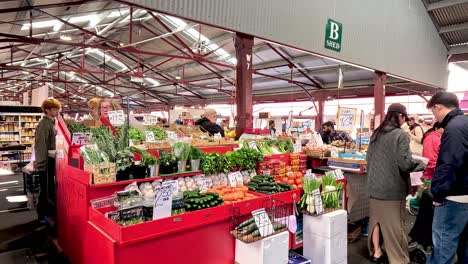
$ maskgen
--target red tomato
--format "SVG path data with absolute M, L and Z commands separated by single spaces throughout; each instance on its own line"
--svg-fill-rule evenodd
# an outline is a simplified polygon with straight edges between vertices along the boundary
M 302 189 L 304 187 L 302 186 L 304 185 L 300 184 L 299 183 L 298 188 Z
M 293 184 L 292 187 L 293 189 L 297 189 L 299 187 L 297 185 Z
M 302 179 L 298 178 L 299 179 L 296 179 L 295 183 L 296 181 L 296 184 L 300 185 L 298 184 L 302 184 Z
M 289 180 L 288 179 L 287 184 L 291 185 L 291 186 L 295 184 L 295 181 L 293 180 Z

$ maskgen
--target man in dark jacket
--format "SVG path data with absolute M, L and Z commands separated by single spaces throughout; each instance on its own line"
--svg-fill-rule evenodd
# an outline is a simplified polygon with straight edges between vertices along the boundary
M 38 172 L 40 180 L 40 191 L 37 209 L 38 217 L 39 221 L 45 221 L 45 218 L 50 215 L 50 210 L 47 199 L 48 173 L 47 174 L 48 166 L 48 152 L 51 150 L 55 150 L 55 119 L 60 111 L 61 105 L 59 101 L 53 98 L 48 98 L 42 103 L 42 107 L 44 114 L 37 127 L 35 133 L 35 142 L 34 146 L 35 156 L 35 170 Z
M 458 98 L 455 94 L 447 92 L 438 92 L 431 98 L 426 107 L 432 111 L 436 119 L 440 122 L 444 132 L 442 136 L 439 154 L 435 171 L 432 181 L 431 191 L 434 197 L 432 202 L 435 206 L 433 224 L 433 242 L 434 246 L 432 255 L 428 263 L 446 264 L 453 263 L 461 234 L 468 224 L 468 119 L 459 108 Z M 468 257 L 466 257 L 461 263 L 468 263 Z M 468 246 L 465 245 L 465 252 L 468 252 Z
M 215 110 L 211 108 L 207 108 L 204 112 L 203 116 L 195 122 L 195 125 L 199 126 L 202 131 L 207 132 L 212 136 L 213 136 L 218 133 L 223 137 L 224 137 L 224 130 L 222 127 L 215 123 L 217 114 Z

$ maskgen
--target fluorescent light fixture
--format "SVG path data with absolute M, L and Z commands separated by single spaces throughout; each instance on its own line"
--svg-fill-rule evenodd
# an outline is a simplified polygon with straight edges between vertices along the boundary
M 68 20 L 68 22 L 73 23 L 78 23 L 87 22 L 97 18 L 98 16 L 94 14 L 92 15 L 88 15 L 72 17 Z
M 26 196 L 27 195 L 20 195 L 18 196 L 6 196 L 6 198 L 8 201 L 8 202 L 12 203 L 23 202 L 27 202 L 28 200 Z
M 28 74 L 30 73 L 26 71 L 22 71 L 23 74 Z
M 45 28 L 59 26 L 61 27 L 61 22 L 57 20 L 46 20 L 48 21 L 33 22 L 32 25 L 33 28 Z M 24 25 L 23 23 L 21 30 L 27 30 L 29 29 L 31 24 L 29 23 L 25 23 Z
M 63 35 L 61 35 L 60 38 L 61 40 L 70 41 L 72 40 L 71 36 Z
M 190 28 L 182 32 L 184 33 L 194 40 L 204 42 L 205 47 L 211 51 L 216 50 L 214 53 L 218 55 L 220 60 L 224 60 L 234 65 L 238 64 L 237 63 L 237 59 L 232 57 L 227 51 L 219 47 L 217 44 L 213 43 L 210 44 L 210 39 L 205 36 L 198 31 L 194 28 Z M 173 26 L 177 29 L 181 29 L 182 28 L 187 27 L 187 23 L 182 20 L 178 18 L 166 15 L 159 15 L 167 21 Z
M 111 97 L 115 96 L 114 95 L 114 93 L 107 90 L 106 90 L 103 92 Z
M 160 85 L 160 83 L 158 81 L 148 77 L 149 78 L 145 78 L 145 81 L 149 82 L 151 85 L 151 86 L 155 87 Z
M 175 75 L 175 79 L 180 80 L 181 78 L 181 77 L 177 75 L 176 77 Z
M 107 17 L 108 18 L 120 17 L 125 15 L 129 13 L 129 9 L 122 9 L 124 10 L 119 10 L 111 12 Z
M 18 181 L 8 181 L 4 182 L 0 182 L 0 185 L 14 184 L 18 184 Z

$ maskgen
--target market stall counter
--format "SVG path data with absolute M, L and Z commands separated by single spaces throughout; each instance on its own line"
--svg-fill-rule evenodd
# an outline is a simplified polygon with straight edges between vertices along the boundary
M 269 196 L 262 196 L 248 201 L 214 207 L 209 209 L 186 213 L 179 215 L 125 227 L 121 226 L 104 216 L 104 212 L 110 208 L 97 209 L 89 207 L 89 220 L 86 226 L 87 234 L 85 242 L 85 263 L 126 263 L 143 262 L 153 258 L 159 262 L 169 263 L 177 260 L 177 263 L 203 263 L 233 263 L 235 255 L 235 238 L 229 234 L 234 208 L 242 214 L 250 214 L 252 211 L 263 207 L 265 201 L 271 199 L 279 199 L 292 205 L 293 197 L 300 197 L 300 191 L 296 190 Z M 99 247 L 99 252 L 95 251 Z

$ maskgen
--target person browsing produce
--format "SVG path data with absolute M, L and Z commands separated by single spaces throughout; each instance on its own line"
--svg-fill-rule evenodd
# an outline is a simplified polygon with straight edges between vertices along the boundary
M 334 141 L 340 140 L 342 141 L 349 142 L 353 141 L 349 134 L 343 131 L 336 131 L 334 128 L 334 124 L 330 121 L 323 123 L 322 128 L 323 134 L 322 138 L 324 143 L 326 144 L 330 144 Z
M 210 134 L 210 136 L 213 136 L 218 133 L 223 137 L 224 137 L 224 130 L 222 127 L 215 123 L 217 114 L 215 110 L 211 108 L 207 108 L 204 112 L 203 116 L 195 122 L 195 125 L 199 126 L 201 130 Z
M 463 230 L 468 228 L 468 118 L 459 107 L 459 101 L 455 94 L 447 92 L 438 92 L 428 101 L 427 108 L 431 110 L 439 124 L 444 130 L 441 140 L 439 154 L 431 184 L 431 191 L 433 195 L 434 214 L 432 230 L 433 245 L 434 245 L 431 257 L 428 262 L 430 264 L 446 264 L 453 263 L 455 256 L 458 244 L 462 235 Z M 462 251 L 468 252 L 468 246 L 466 242 Z M 464 256 L 462 263 L 468 263 L 468 256 Z
M 401 129 L 401 125 L 406 121 L 407 117 L 406 107 L 397 103 L 389 106 L 387 113 L 382 123 L 374 132 L 370 140 L 367 156 L 369 203 L 370 216 L 369 223 L 369 236 L 368 245 L 371 261 L 375 263 L 383 263 L 387 258 L 383 251 L 384 247 L 390 264 L 406 264 L 410 262 L 406 235 L 404 231 L 404 225 L 405 199 L 409 192 L 411 186 L 410 179 L 410 172 L 425 170 L 425 166 L 422 161 L 412 159 L 412 155 L 409 146 L 409 140 L 407 134 Z
M 55 137 L 55 120 L 61 108 L 61 103 L 57 100 L 51 97 L 43 101 L 42 106 L 41 105 L 44 115 L 37 127 L 35 134 L 35 142 L 34 146 L 35 156 L 35 170 L 38 172 L 40 181 L 40 191 L 37 209 L 38 217 L 39 221 L 45 221 L 47 216 L 51 215 L 51 211 L 48 207 L 47 194 L 48 174 L 49 150 L 55 150 L 56 146 Z

